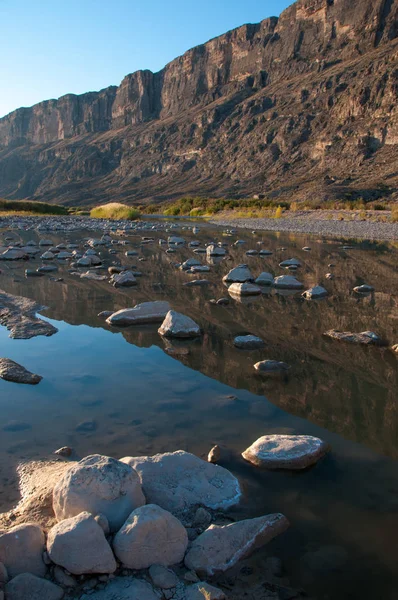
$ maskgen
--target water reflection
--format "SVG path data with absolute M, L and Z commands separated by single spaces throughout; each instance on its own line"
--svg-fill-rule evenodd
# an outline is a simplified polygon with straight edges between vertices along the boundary
M 69 273 L 67 264 L 59 267 L 60 283 L 48 277 L 24 279 L 24 265 L 2 265 L 0 288 L 15 294 L 28 296 L 49 307 L 45 314 L 55 320 L 60 332 L 50 338 L 37 338 L 27 341 L 9 340 L 4 327 L 0 331 L 2 353 L 45 377 L 39 386 L 33 388 L 0 381 L 0 406 L 2 413 L 0 440 L 1 489 L 0 502 L 4 509 L 18 494 L 12 485 L 15 464 L 23 458 L 45 457 L 60 445 L 72 445 L 81 456 L 96 451 L 116 456 L 152 453 L 183 448 L 204 456 L 213 443 L 225 443 L 237 453 L 228 466 L 242 478 L 247 495 L 240 515 L 254 515 L 270 511 L 284 511 L 294 525 L 284 539 L 274 544 L 299 582 L 323 598 L 359 598 L 394 598 L 397 560 L 396 541 L 398 480 L 395 461 L 380 454 L 397 458 L 397 358 L 386 348 L 367 348 L 338 344 L 320 335 L 330 328 L 359 331 L 372 329 L 392 343 L 397 343 L 397 297 L 396 250 L 382 244 L 343 251 L 339 242 L 326 242 L 298 236 L 238 234 L 248 242 L 241 246 L 229 248 L 230 260 L 217 261 L 206 276 L 214 285 L 190 288 L 182 283 L 203 276 L 183 273 L 173 265 L 195 255 L 186 246 L 169 255 L 156 242 L 139 246 L 139 237 L 132 238 L 132 244 L 109 256 L 107 248 L 100 250 L 107 265 L 114 261 L 139 268 L 143 273 L 136 288 L 114 289 L 106 282 L 84 281 Z M 261 472 L 237 459 L 239 453 L 260 435 L 273 432 L 294 432 L 320 435 L 332 444 L 333 453 L 315 469 L 299 474 Z M 320 283 L 331 292 L 323 301 L 304 301 L 298 293 L 284 295 L 265 287 L 263 295 L 217 307 L 208 300 L 227 296 L 222 276 L 236 264 L 247 263 L 256 275 L 263 271 L 283 274 L 277 264 L 289 253 L 303 263 L 296 276 L 308 287 Z M 173 307 L 197 320 L 205 333 L 201 339 L 179 343 L 162 340 L 155 325 L 112 330 L 96 315 L 103 310 L 115 310 L 153 299 L 170 301 Z M 302 556 L 329 545 L 336 545 L 347 553 L 343 569 L 327 576 L 307 567 Z M 292 365 L 288 380 L 265 380 L 254 373 L 253 363 L 268 357 Z M 233 347 L 234 335 L 254 332 L 266 341 L 265 349 L 247 352 Z M 376 291 L 369 297 L 358 297 L 351 289 L 364 282 L 374 285 Z M 244 255 L 260 241 L 274 253 L 265 257 Z M 204 229 L 194 237 L 203 243 L 222 237 L 217 231 Z M 330 263 L 335 263 L 333 281 L 324 280 Z M 93 424 L 91 431 L 81 431 L 78 426 L 89 419 Z M 140 256 L 126 257 L 124 251 L 138 248 Z M 312 246 L 311 252 L 301 251 L 302 246 Z

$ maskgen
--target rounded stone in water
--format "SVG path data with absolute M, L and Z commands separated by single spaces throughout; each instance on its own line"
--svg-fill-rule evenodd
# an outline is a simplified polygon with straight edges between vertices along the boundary
M 272 469 L 291 469 L 293 470 L 304 469 L 316 463 L 319 459 L 325 455 L 328 450 L 328 445 L 322 440 L 316 437 L 305 435 L 266 435 L 261 437 L 242 453 L 242 457 L 249 462 L 257 466 Z

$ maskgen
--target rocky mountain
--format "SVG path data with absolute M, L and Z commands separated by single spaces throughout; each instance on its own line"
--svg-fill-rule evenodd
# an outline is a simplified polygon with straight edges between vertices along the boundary
M 398 0 L 298 0 L 278 17 L 271 17 L 258 24 L 245 25 L 190 50 L 157 73 L 139 71 L 126 76 L 119 86 L 77 96 L 71 94 L 14 111 L 0 120 L 0 196 L 8 198 L 31 198 L 74 205 L 86 205 L 109 201 L 142 202 L 179 197 L 185 194 L 238 197 L 261 193 L 268 197 L 325 199 L 350 195 L 368 198 L 398 194 L 398 161 L 396 149 L 398 142 Z

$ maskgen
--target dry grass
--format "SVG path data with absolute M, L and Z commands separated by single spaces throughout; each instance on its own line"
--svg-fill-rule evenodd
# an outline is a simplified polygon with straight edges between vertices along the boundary
M 134 220 L 139 219 L 141 215 L 140 211 L 134 208 L 127 205 L 121 203 L 113 202 L 104 205 L 93 208 L 90 212 L 90 216 L 93 218 L 98 218 L 120 220 Z

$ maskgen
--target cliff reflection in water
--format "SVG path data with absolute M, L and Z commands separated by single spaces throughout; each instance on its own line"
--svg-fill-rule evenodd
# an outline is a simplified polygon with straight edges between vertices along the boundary
M 126 249 L 139 246 L 140 237 L 131 237 L 132 246 L 122 247 L 116 256 L 109 255 L 106 249 L 100 250 L 106 265 L 116 262 L 135 266 L 143 273 L 136 288 L 116 290 L 106 282 L 84 281 L 69 273 L 66 266 L 59 269 L 64 282 L 54 282 L 48 277 L 24 279 L 22 267 L 15 265 L 1 277 L 1 287 L 12 293 L 33 298 L 49 308 L 44 315 L 76 325 L 81 324 L 110 329 L 97 315 L 102 310 L 118 310 L 143 301 L 167 299 L 176 310 L 193 317 L 203 327 L 203 339 L 182 343 L 190 354 L 175 357 L 186 365 L 228 385 L 264 395 L 273 403 L 292 414 L 302 417 L 354 441 L 360 442 L 381 453 L 394 457 L 398 457 L 397 359 L 388 348 L 367 348 L 330 341 L 321 335 L 328 329 L 359 331 L 372 329 L 391 344 L 398 343 L 398 298 L 397 249 L 385 244 L 360 245 L 353 250 L 343 251 L 340 241 L 315 240 L 304 236 L 240 233 L 239 237 L 248 241 L 244 245 L 228 248 L 229 258 L 212 265 L 210 272 L 192 276 L 180 271 L 172 264 L 196 255 L 187 246 L 168 256 L 158 242 L 158 234 L 154 232 L 155 242 L 141 247 L 140 255 L 145 261 L 123 255 Z M 302 265 L 296 277 L 308 287 L 321 283 L 331 292 L 327 299 L 319 301 L 304 301 L 299 294 L 284 295 L 265 289 L 262 296 L 241 303 L 231 299 L 227 307 L 211 305 L 209 299 L 229 295 L 221 277 L 237 264 L 247 263 L 255 275 L 266 270 L 276 275 L 287 273 L 277 265 L 280 261 L 293 256 L 300 259 Z M 156 345 L 165 350 L 166 344 L 157 333 L 156 325 L 110 330 L 122 334 L 129 343 L 143 347 Z M 263 379 L 254 373 L 253 363 L 266 358 L 281 360 L 291 365 L 290 377 L 285 381 Z M 233 346 L 233 336 L 242 333 L 253 333 L 264 339 L 266 347 L 259 351 L 240 351 Z M 204 243 L 216 239 L 231 244 L 239 236 L 223 237 L 220 230 L 203 227 L 201 233 L 194 237 Z M 373 284 L 376 292 L 366 297 L 359 297 L 352 292 L 353 287 L 362 283 Z M 246 256 L 245 251 L 252 249 L 269 248 L 274 254 L 263 258 Z M 212 285 L 201 287 L 183 287 L 184 283 L 194 278 L 207 278 Z M 189 241 L 194 234 L 184 230 L 182 234 Z M 330 270 L 335 278 L 329 281 L 324 278 Z M 303 246 L 311 246 L 311 252 L 301 251 Z M 199 259 L 206 263 L 206 255 L 198 255 Z

